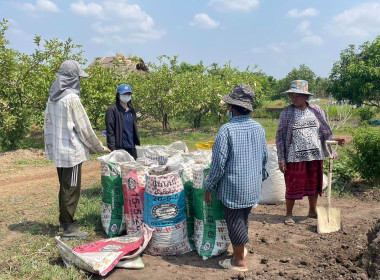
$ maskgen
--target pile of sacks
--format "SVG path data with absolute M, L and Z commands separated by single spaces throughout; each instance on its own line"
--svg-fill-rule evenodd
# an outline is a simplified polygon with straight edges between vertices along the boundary
M 229 243 L 227 228 L 225 223 L 223 207 L 219 201 L 215 200 L 208 206 L 204 201 L 204 194 L 205 190 L 204 181 L 210 168 L 211 158 L 211 150 L 198 150 L 190 153 L 185 143 L 180 141 L 168 146 L 147 146 L 137 147 L 138 158 L 136 162 L 126 151 L 119 150 L 99 158 L 102 168 L 102 181 L 103 191 L 101 211 L 102 224 L 106 233 L 111 237 L 117 236 L 121 234 L 134 235 L 145 225 L 153 229 L 151 239 L 144 252 L 151 255 L 181 255 L 196 249 L 200 256 L 204 259 L 221 254 L 228 249 Z
M 118 150 L 99 158 L 101 165 L 101 183 L 103 188 L 101 208 L 101 222 L 106 233 L 111 239 L 99 241 L 104 246 L 100 249 L 92 244 L 69 249 L 58 237 L 56 240 L 64 261 L 69 264 L 73 264 L 93 273 L 104 275 L 114 267 L 123 264 L 122 261 L 137 257 L 128 253 L 133 251 L 144 252 L 151 255 L 179 255 L 187 253 L 195 249 L 204 260 L 221 254 L 227 250 L 230 243 L 224 215 L 223 205 L 214 196 L 210 205 L 206 204 L 204 200 L 205 187 L 204 182 L 210 170 L 212 150 L 198 150 L 194 152 L 189 152 L 186 143 L 179 141 L 167 146 L 145 146 L 137 147 L 137 161 L 124 150 Z M 285 187 L 283 176 L 278 169 L 275 147 L 269 147 L 268 171 L 270 175 L 262 190 L 263 196 L 259 203 L 274 204 L 284 202 Z M 109 254 L 101 260 L 107 259 L 108 266 L 95 263 L 84 258 L 84 254 L 98 256 L 101 251 L 104 256 L 105 250 Z M 129 265 L 127 261 L 124 267 Z

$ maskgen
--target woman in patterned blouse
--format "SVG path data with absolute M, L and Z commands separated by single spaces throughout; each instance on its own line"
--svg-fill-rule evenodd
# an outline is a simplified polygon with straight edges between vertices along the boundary
M 318 195 L 322 196 L 323 172 L 323 160 L 327 154 L 325 143 L 326 140 L 336 140 L 341 147 L 345 144 L 345 139 L 334 137 L 326 119 L 324 111 L 318 106 L 307 102 L 311 94 L 308 90 L 308 85 L 307 81 L 301 80 L 292 81 L 290 89 L 282 94 L 288 94 L 291 100 L 292 104 L 285 108 L 281 113 L 276 136 L 276 141 L 279 169 L 284 173 L 286 188 L 286 213 L 285 224 L 292 226 L 296 224 L 293 218 L 293 208 L 296 200 L 299 200 L 308 195 L 309 205 L 308 217 L 313 218 L 317 217 L 316 209 L 317 205 Z

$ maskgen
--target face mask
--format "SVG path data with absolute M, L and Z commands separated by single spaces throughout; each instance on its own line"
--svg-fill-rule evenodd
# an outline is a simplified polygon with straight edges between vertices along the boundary
M 131 99 L 131 95 L 120 95 L 120 101 L 124 103 L 128 103 Z
M 227 114 L 230 119 L 234 116 L 233 115 L 231 111 L 227 110 Z

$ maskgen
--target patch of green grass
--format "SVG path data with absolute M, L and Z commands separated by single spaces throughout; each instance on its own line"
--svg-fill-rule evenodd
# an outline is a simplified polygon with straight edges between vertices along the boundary
M 56 247 L 54 237 L 58 232 L 58 199 L 52 205 L 43 211 L 43 215 L 36 216 L 34 221 L 19 222 L 21 218 L 17 213 L 13 213 L 17 216 L 10 217 L 8 212 L 7 220 L 12 223 L 8 228 L 8 230 L 19 233 L 18 237 L 12 240 L 12 244 L 3 248 L 0 253 L 0 279 L 61 279 L 65 280 L 78 279 L 98 279 L 98 276 L 89 274 L 82 271 L 75 267 L 66 268 Z M 101 225 L 100 214 L 101 194 L 102 190 L 100 181 L 82 190 L 77 210 L 75 217 L 78 221 L 80 229 L 85 230 L 89 232 L 89 238 L 85 240 L 79 240 L 65 241 L 69 246 L 74 247 L 102 239 L 107 237 Z M 2 240 L 7 233 L 7 229 L 1 230 Z M 0 219 L 2 219 L 4 214 L 2 210 Z
M 42 160 L 31 160 L 33 161 L 25 160 L 20 160 L 14 163 L 17 165 L 48 165 L 52 163 L 52 161 L 50 160 L 44 159 L 40 159 Z

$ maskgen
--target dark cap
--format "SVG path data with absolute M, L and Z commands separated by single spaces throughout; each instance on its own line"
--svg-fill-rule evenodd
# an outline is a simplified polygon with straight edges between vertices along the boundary
M 247 109 L 253 112 L 252 103 L 255 97 L 255 93 L 254 92 L 250 86 L 245 84 L 239 84 L 241 85 L 236 85 L 229 94 L 222 97 L 222 100 L 227 103 L 232 105 L 236 105 Z
M 124 84 L 120 84 L 117 88 L 117 94 L 118 92 L 121 96 L 122 95 L 126 93 L 131 93 L 131 94 L 133 93 L 131 88 L 129 84 L 128 84 L 122 83 Z

